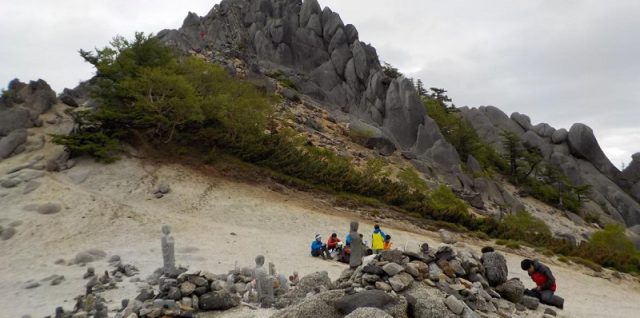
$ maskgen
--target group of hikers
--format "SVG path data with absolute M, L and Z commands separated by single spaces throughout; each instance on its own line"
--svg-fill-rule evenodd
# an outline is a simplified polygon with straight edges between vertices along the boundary
M 338 238 L 337 233 L 332 233 L 326 243 L 324 243 L 320 234 L 316 234 L 314 241 L 311 244 L 311 255 L 315 257 L 321 257 L 329 260 L 336 259 L 340 262 L 349 263 L 349 260 L 351 252 L 351 245 L 352 241 L 349 233 L 347 234 L 344 242 Z M 370 249 L 367 245 L 366 255 L 377 254 L 384 250 L 390 250 L 392 245 L 391 240 L 391 236 L 383 232 L 378 224 L 375 224 L 372 236 Z M 359 234 L 360 238 L 363 239 L 363 234 Z M 362 241 L 366 244 L 366 241 Z
M 564 304 L 564 298 L 555 295 L 556 287 L 556 281 L 550 269 L 545 265 L 536 260 L 524 259 L 521 263 L 521 268 L 526 271 L 537 286 L 532 289 L 526 289 L 524 294 L 539 299 L 541 303 L 557 307 L 563 310 Z M 311 244 L 311 256 L 332 260 L 335 256 L 339 262 L 350 263 L 351 248 L 352 240 L 350 234 L 347 234 L 344 242 L 339 239 L 336 233 L 332 233 L 326 243 L 323 243 L 321 234 L 316 234 L 314 241 Z M 382 251 L 391 249 L 391 236 L 384 233 L 378 224 L 375 224 L 372 234 L 370 249 L 363 239 L 363 235 L 359 234 L 360 240 L 365 246 L 365 255 L 377 254 Z M 492 247 L 484 247 L 482 253 L 494 251 Z

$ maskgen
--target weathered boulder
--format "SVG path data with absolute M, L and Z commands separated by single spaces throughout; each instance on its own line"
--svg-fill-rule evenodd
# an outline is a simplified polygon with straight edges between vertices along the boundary
M 496 291 L 505 299 L 510 301 L 514 303 L 519 303 L 523 296 L 525 288 L 523 284 L 518 278 L 513 278 L 496 287 Z
M 410 286 L 414 281 L 413 277 L 409 274 L 405 272 L 402 272 L 390 278 L 389 279 L 389 283 L 393 289 L 394 291 L 399 292 L 404 290 Z
M 416 282 L 402 294 L 407 300 L 409 304 L 408 309 L 409 317 L 424 318 L 447 318 L 460 317 L 451 311 L 450 311 L 444 302 L 446 295 L 445 293 L 422 282 Z
M 555 144 L 559 144 L 567 141 L 568 137 L 568 132 L 566 129 L 562 128 L 555 131 L 554 132 L 551 137 L 551 141 Z
M 386 274 L 390 276 L 394 276 L 399 273 L 403 271 L 405 271 L 404 270 L 403 266 L 396 263 L 389 263 L 385 265 L 382 268 Z
M 466 307 L 464 303 L 452 295 L 449 295 L 445 300 L 445 305 L 454 313 L 458 315 L 461 315 L 465 308 Z
M 529 116 L 515 112 L 511 114 L 510 118 L 526 131 L 532 129 L 532 125 Z
M 608 159 L 600 147 L 591 128 L 581 123 L 576 123 L 570 128 L 568 136 L 568 142 L 571 153 L 576 157 L 585 159 L 594 165 L 594 167 L 606 176 L 615 181 L 619 177 L 620 172 Z
M 355 310 L 346 316 L 344 317 L 347 318 L 392 318 L 394 317 L 390 315 L 384 311 L 380 309 L 371 307 L 362 307 Z
M 337 318 L 342 317 L 334 307 L 328 304 L 319 297 L 312 296 L 312 297 L 305 299 L 301 302 L 292 306 L 286 308 L 277 312 L 271 317 L 276 318 L 286 318 L 309 317 L 320 317 Z
M 532 127 L 531 130 L 535 131 L 539 136 L 547 138 L 547 137 L 551 137 L 556 130 L 548 124 L 546 123 L 541 123 Z
M 485 276 L 490 285 L 495 287 L 504 283 L 507 282 L 508 270 L 506 260 L 504 256 L 501 253 L 493 251 L 494 252 L 483 253 L 481 260 L 483 266 L 485 270 Z
M 524 295 L 521 300 L 520 303 L 521 304 L 527 308 L 531 310 L 536 310 L 538 307 L 540 303 L 539 299 L 534 297 Z
M 640 152 L 639 152 L 632 155 L 632 160 L 626 168 L 622 172 L 622 177 L 629 186 L 632 187 L 640 181 Z
M 334 306 L 341 314 L 348 314 L 362 307 L 370 307 L 382 309 L 391 304 L 395 303 L 396 301 L 393 297 L 383 291 L 375 289 L 377 290 L 367 290 L 350 295 L 346 295 L 335 302 Z
M 408 148 L 414 145 L 416 141 L 419 125 L 423 123 L 423 120 L 426 114 L 425 109 L 415 92 L 414 85 L 407 79 L 402 77 L 391 81 L 387 93 L 385 103 L 385 115 L 382 126 L 390 131 L 398 142 L 402 148 Z
M 30 118 L 30 114 L 28 110 L 24 108 L 15 106 L 13 107 L 6 107 L 0 100 L 0 136 L 5 136 L 9 134 L 14 130 L 28 128 L 33 127 L 33 123 Z
M 24 144 L 27 140 L 28 134 L 25 129 L 18 129 L 11 131 L 8 135 L 4 137 L 0 137 L 0 159 L 8 158 L 20 145 Z
M 103 251 L 98 249 L 90 249 L 79 253 L 75 256 L 74 261 L 76 263 L 87 263 L 95 261 L 101 259 L 105 258 L 107 254 Z
M 455 244 L 458 240 L 457 234 L 451 232 L 444 229 L 441 229 L 437 232 L 439 232 L 440 238 L 443 243 L 450 244 Z
M 240 303 L 240 297 L 234 294 L 229 293 L 227 290 L 224 289 L 204 294 L 199 297 L 199 308 L 202 310 L 226 310 L 238 306 Z

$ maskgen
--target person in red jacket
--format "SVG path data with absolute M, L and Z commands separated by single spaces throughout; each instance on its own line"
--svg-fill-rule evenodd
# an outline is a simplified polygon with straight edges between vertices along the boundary
M 337 247 L 337 243 L 342 241 L 338 238 L 336 233 L 332 233 L 327 242 L 327 248 L 330 250 L 336 249 Z
M 528 289 L 523 293 L 528 296 L 534 297 L 539 299 L 541 303 L 557 307 L 563 310 L 564 299 L 554 294 L 557 287 L 555 278 L 549 268 L 545 265 L 536 260 L 524 259 L 521 263 L 521 268 L 527 271 L 529 275 L 537 286 L 533 289 Z

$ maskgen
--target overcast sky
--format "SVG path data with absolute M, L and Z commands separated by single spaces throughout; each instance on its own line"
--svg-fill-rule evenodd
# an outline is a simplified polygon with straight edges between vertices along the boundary
M 361 39 L 377 48 L 381 60 L 391 63 L 408 76 L 422 79 L 426 85 L 446 88 L 457 106 L 496 105 L 508 115 L 515 111 L 529 115 L 533 123 L 546 122 L 557 128 L 569 128 L 573 122 L 582 122 L 592 127 L 603 149 L 616 166 L 629 162 L 631 154 L 640 150 L 640 0 L 533 0 L 525 1 L 503 0 L 446 0 L 320 0 L 321 6 L 328 6 L 340 14 L 344 22 L 354 24 L 359 31 Z M 130 36 L 136 31 L 157 32 L 165 28 L 178 28 L 189 10 L 204 16 L 218 1 L 188 0 L 91 0 L 22 0 L 5 2 L 0 13 L 0 86 L 5 87 L 9 80 L 17 77 L 24 81 L 40 78 L 47 80 L 57 92 L 92 76 L 92 70 L 77 54 L 78 48 L 104 47 L 115 34 Z

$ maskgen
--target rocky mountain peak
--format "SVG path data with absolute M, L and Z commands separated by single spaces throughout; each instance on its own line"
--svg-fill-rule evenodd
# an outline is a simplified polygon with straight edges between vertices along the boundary
M 370 126 L 373 131 L 397 149 L 413 152 L 420 161 L 439 168 L 440 174 L 455 187 L 462 188 L 466 186 L 461 180 L 467 180 L 460 168 L 460 160 L 454 148 L 444 140 L 433 120 L 429 118 L 412 82 L 404 77 L 390 78 L 384 72 L 375 49 L 359 39 L 358 32 L 354 26 L 343 22 L 339 14 L 326 7 L 322 10 L 317 0 L 298 1 L 294 0 L 224 0 L 202 18 L 190 12 L 180 30 L 164 30 L 158 34 L 159 39 L 186 52 L 221 52 L 225 55 L 241 58 L 251 65 L 252 70 L 264 74 L 279 72 L 293 82 L 300 93 L 315 99 L 326 109 L 340 113 L 351 121 L 361 121 Z

